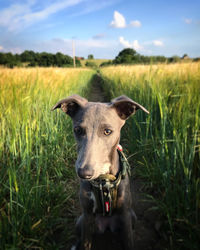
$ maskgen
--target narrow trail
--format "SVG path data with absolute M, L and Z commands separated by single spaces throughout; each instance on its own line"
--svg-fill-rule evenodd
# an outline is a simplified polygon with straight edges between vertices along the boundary
M 137 220 L 134 231 L 134 250 L 158 250 L 163 249 L 161 246 L 161 239 L 159 233 L 160 223 L 158 219 L 158 213 L 150 208 L 154 205 L 150 202 L 145 201 L 144 184 L 142 180 L 138 176 L 133 175 L 131 182 L 131 186 L 133 198 L 133 208 L 137 216 Z M 102 87 L 102 80 L 99 75 L 95 75 L 91 87 L 91 91 L 89 97 L 89 101 L 102 102 L 106 102 L 110 101 L 106 97 Z

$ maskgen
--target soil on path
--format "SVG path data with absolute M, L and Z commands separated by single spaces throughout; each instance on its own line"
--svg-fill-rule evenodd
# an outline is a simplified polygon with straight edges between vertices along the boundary
M 137 221 L 134 230 L 134 250 L 158 250 L 163 249 L 161 246 L 161 239 L 159 234 L 159 230 L 160 226 L 159 216 L 157 212 L 151 209 L 153 206 L 152 202 L 146 200 L 145 195 L 145 186 L 142 180 L 138 177 L 133 174 L 131 181 L 131 186 L 133 198 L 133 208 L 137 216 Z M 100 76 L 96 75 L 93 80 L 91 87 L 90 95 L 88 99 L 90 101 L 101 102 L 108 102 L 108 101 L 103 91 L 102 86 L 102 80 Z M 117 249 L 115 246 L 111 249 Z

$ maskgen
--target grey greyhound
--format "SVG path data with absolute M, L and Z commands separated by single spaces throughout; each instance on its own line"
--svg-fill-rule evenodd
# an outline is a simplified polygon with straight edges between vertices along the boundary
M 120 237 L 120 249 L 126 250 L 130 250 L 134 249 L 133 244 L 133 228 L 136 217 L 131 207 L 132 203 L 128 170 L 128 164 L 123 154 L 117 149 L 120 138 L 120 131 L 126 120 L 139 109 L 143 110 L 144 112 L 149 113 L 144 107 L 125 96 L 121 96 L 116 98 L 109 103 L 105 103 L 89 102 L 84 98 L 77 95 L 73 95 L 58 102 L 52 109 L 53 110 L 60 108 L 73 119 L 73 123 L 74 135 L 77 142 L 78 157 L 75 165 L 77 174 L 80 179 L 80 201 L 82 209 L 82 214 L 79 218 L 76 225 L 77 237 L 77 244 L 71 249 L 82 249 L 86 250 L 95 249 L 94 244 L 94 235 L 99 234 L 105 234 L 108 230 L 111 234 L 117 232 Z

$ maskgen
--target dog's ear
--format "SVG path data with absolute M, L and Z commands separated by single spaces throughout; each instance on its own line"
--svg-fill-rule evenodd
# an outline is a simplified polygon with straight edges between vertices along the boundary
M 116 98 L 111 101 L 111 107 L 114 107 L 116 109 L 117 113 L 121 119 L 125 120 L 129 118 L 131 115 L 135 114 L 135 113 L 139 108 L 148 114 L 149 114 L 149 111 L 147 110 L 141 105 L 135 102 L 131 99 L 124 95 Z
M 63 112 L 64 112 L 70 116 L 73 117 L 75 115 L 79 108 L 83 108 L 87 103 L 88 101 L 84 98 L 78 95 L 73 95 L 65 99 L 60 100 L 59 102 L 55 104 L 51 110 L 52 111 L 58 108 L 61 108 Z

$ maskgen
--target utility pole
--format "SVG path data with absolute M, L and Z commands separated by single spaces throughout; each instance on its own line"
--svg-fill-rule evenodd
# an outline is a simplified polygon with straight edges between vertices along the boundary
M 72 44 L 73 54 L 73 61 L 74 69 L 76 67 L 76 63 L 75 52 L 75 44 L 74 40 L 72 40 Z

